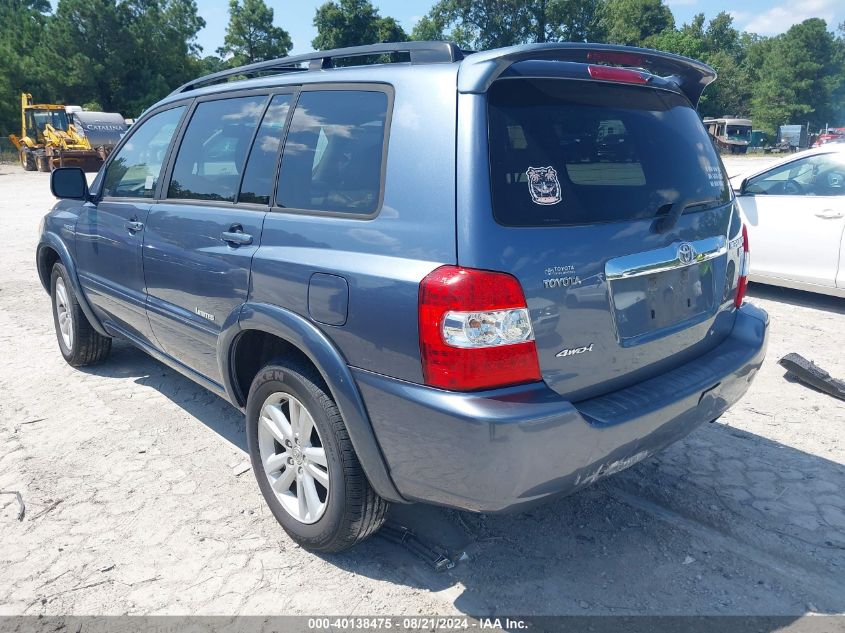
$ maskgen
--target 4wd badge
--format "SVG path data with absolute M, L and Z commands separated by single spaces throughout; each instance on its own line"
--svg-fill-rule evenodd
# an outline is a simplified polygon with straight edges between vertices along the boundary
M 541 205 L 553 205 L 561 202 L 561 187 L 558 179 L 556 170 L 551 166 L 545 167 L 529 167 L 526 172 L 530 194 L 534 203 Z
M 581 347 L 562 350 L 555 355 L 558 357 L 565 357 L 577 355 L 593 351 L 593 343 L 590 343 L 589 345 Z

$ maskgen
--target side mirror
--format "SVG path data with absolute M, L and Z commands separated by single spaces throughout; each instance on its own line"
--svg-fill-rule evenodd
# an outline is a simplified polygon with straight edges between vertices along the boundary
M 748 183 L 748 179 L 743 179 L 740 185 L 739 191 L 740 195 L 746 195 L 746 188 Z
M 65 168 L 58 168 L 53 171 L 51 175 L 50 187 L 54 196 L 61 199 L 88 200 L 90 196 L 87 182 L 85 174 L 83 170 L 77 167 L 67 167 Z

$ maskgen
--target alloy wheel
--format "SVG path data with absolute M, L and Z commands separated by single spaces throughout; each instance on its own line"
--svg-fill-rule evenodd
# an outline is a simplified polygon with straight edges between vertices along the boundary
M 269 483 L 282 507 L 295 519 L 305 524 L 313 524 L 325 514 L 330 487 L 330 480 L 324 446 L 312 416 L 304 405 L 294 395 L 278 391 L 267 398 L 261 408 L 258 424 L 258 442 L 260 459 Z
M 55 287 L 55 308 L 61 337 L 65 347 L 69 350 L 73 350 L 73 319 L 71 309 L 71 304 L 69 295 L 63 279 L 60 275 L 56 280 Z

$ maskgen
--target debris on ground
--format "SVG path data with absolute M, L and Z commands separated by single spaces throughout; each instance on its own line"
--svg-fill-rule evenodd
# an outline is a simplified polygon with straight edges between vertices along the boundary
M 415 533 L 406 527 L 397 525 L 385 524 L 378 533 L 381 536 L 392 542 L 402 545 L 410 551 L 433 567 L 435 571 L 439 572 L 455 568 L 455 563 L 441 551 L 420 541 Z
M 25 514 L 25 505 L 21 494 L 17 491 L 0 491 L 0 494 L 14 495 L 16 498 L 19 505 L 19 511 L 17 517 L 17 521 L 23 521 Z
M 777 362 L 791 375 L 801 382 L 823 392 L 845 401 L 845 381 L 835 379 L 826 371 L 797 353 L 789 353 Z

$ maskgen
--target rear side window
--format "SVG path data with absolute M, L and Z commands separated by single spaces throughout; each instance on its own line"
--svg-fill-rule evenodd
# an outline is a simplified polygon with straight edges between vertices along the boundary
M 269 204 L 277 166 L 278 152 L 280 147 L 292 97 L 288 93 L 274 96 L 261 123 L 258 133 L 253 144 L 245 170 L 238 201 L 250 203 Z
M 695 110 L 684 97 L 668 91 L 644 87 L 555 79 L 514 79 L 495 82 L 488 94 L 490 169 L 494 215 L 501 224 L 512 226 L 576 225 L 648 218 L 668 212 L 671 204 L 677 201 L 718 204 L 730 201 L 730 190 L 719 160 Z
M 202 102 L 196 107 L 181 142 L 166 197 L 234 202 L 247 154 L 258 124 L 267 102 L 267 95 Z
M 281 207 L 304 210 L 357 214 L 373 214 L 378 208 L 381 196 L 381 186 L 388 98 L 384 92 L 331 90 L 327 91 L 303 91 L 296 106 L 283 152 L 276 203 Z
M 155 114 L 131 130 L 131 136 L 118 151 L 110 163 L 104 180 L 103 195 L 109 197 L 153 198 L 162 167 L 171 141 L 184 111 L 183 105 Z

